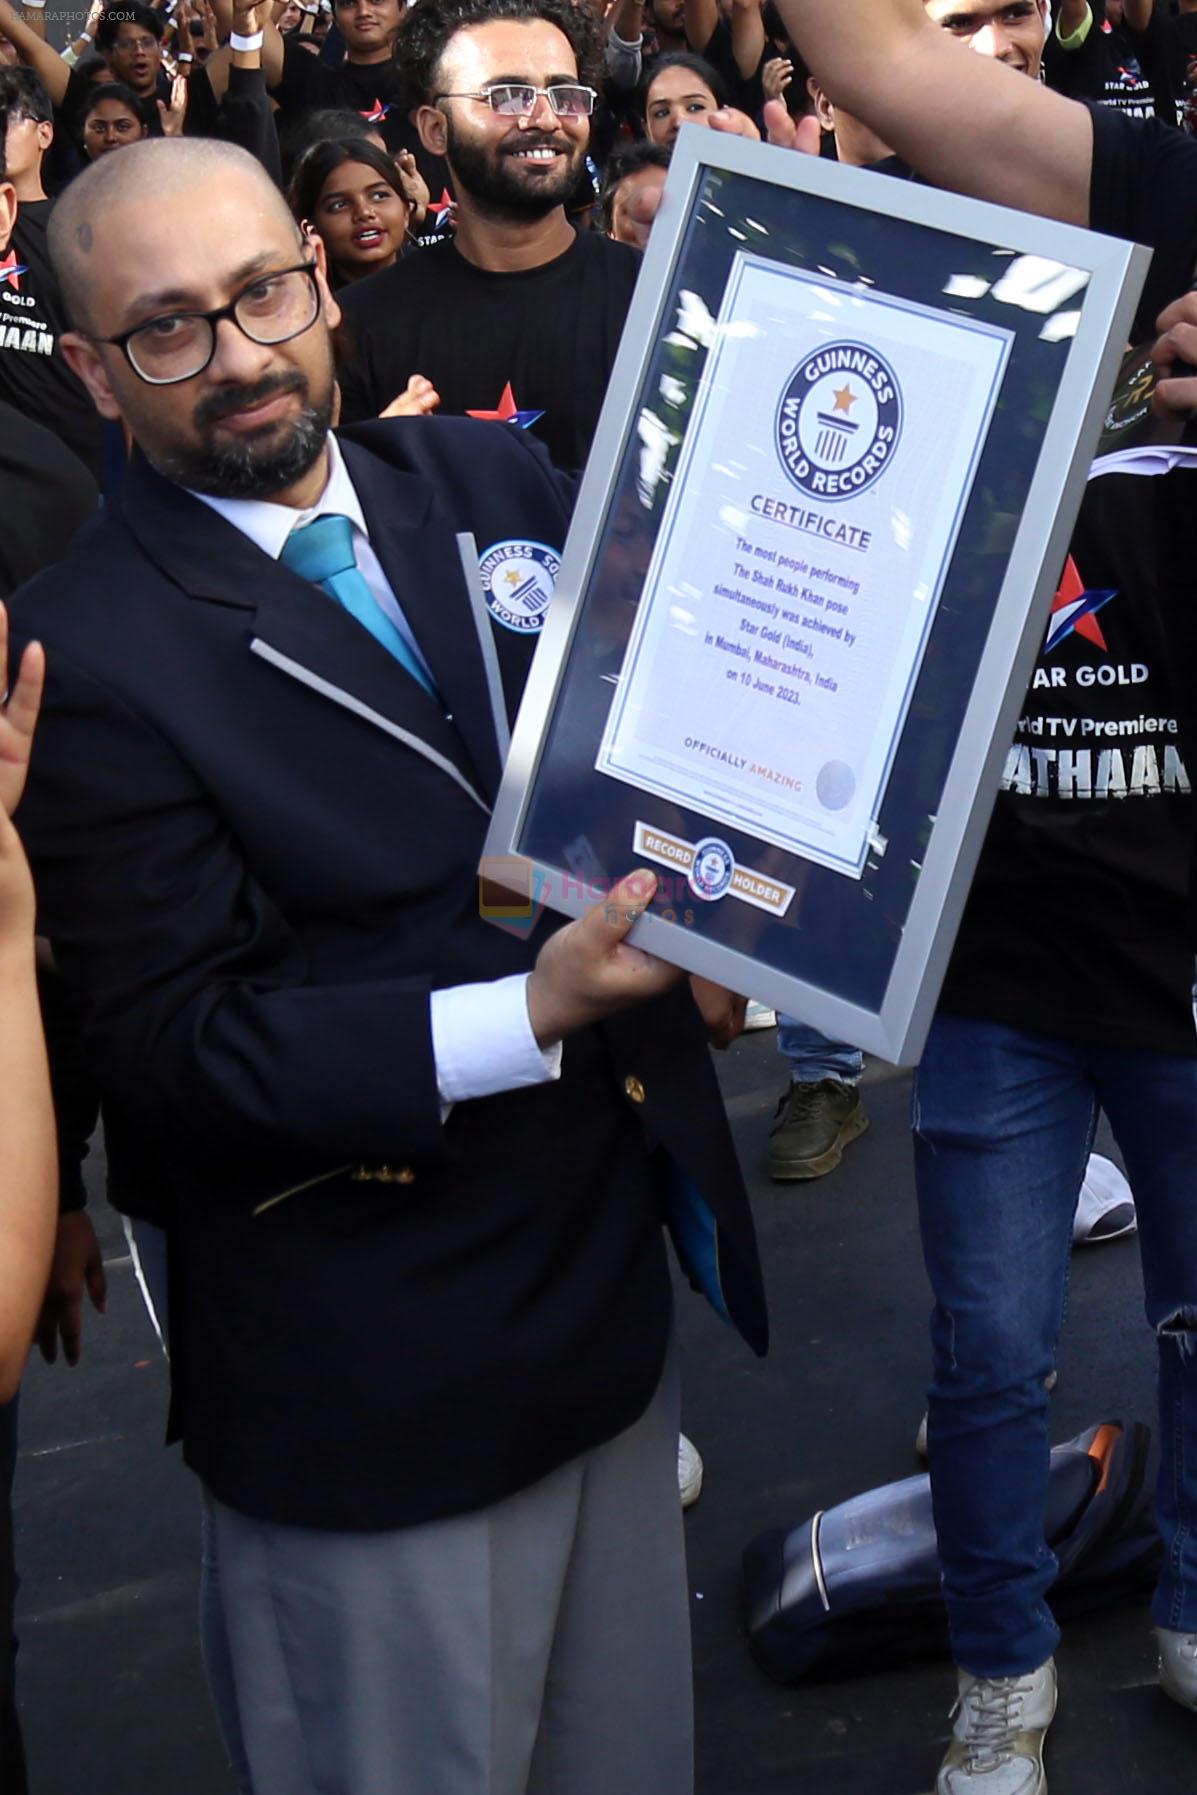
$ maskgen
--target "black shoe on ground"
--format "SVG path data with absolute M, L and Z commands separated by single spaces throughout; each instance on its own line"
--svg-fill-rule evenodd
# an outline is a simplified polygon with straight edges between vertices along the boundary
M 768 1157 L 768 1174 L 774 1181 L 798 1181 L 819 1178 L 833 1170 L 841 1160 L 844 1148 L 868 1128 L 869 1122 L 856 1086 L 831 1077 L 817 1082 L 793 1083 L 778 1105 L 778 1121 L 771 1132 Z

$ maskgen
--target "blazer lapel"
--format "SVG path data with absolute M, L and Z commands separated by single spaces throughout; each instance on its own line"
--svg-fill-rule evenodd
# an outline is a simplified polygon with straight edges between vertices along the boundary
M 479 621 L 467 587 L 453 520 L 438 511 L 428 482 L 400 474 L 353 444 L 342 440 L 341 447 L 366 516 L 371 543 L 422 652 L 489 801 L 496 795 L 502 774 L 502 758 L 494 710 L 495 698 L 478 633 Z M 423 491 L 425 506 L 400 507 L 395 504 L 392 487 L 396 480 Z
M 439 767 L 487 811 L 479 770 L 473 765 L 455 723 L 379 643 L 331 598 L 256 548 L 238 529 L 183 490 L 160 477 L 139 458 L 131 472 L 122 504 L 125 517 L 144 550 L 167 577 L 194 598 L 245 610 L 249 651 L 329 701 L 340 704 Z M 451 691 L 440 685 L 440 669 L 428 658 L 451 714 L 454 708 Z

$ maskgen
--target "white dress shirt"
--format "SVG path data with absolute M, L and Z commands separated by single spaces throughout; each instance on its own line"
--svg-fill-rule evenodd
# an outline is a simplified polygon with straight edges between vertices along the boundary
M 431 993 L 431 1030 L 438 1087 L 444 1106 L 544 1082 L 560 1077 L 561 1045 L 542 1051 L 532 1031 L 527 1008 L 527 973 L 493 981 L 451 987 Z M 396 625 L 423 666 L 424 659 L 370 543 L 361 505 L 335 437 L 328 435 L 329 476 L 323 492 L 313 506 L 300 510 L 266 500 L 215 497 L 196 492 L 192 495 L 219 514 L 276 561 L 292 531 L 328 514 L 349 517 L 356 563 L 375 600 Z M 412 677 L 397 666 L 396 678 Z

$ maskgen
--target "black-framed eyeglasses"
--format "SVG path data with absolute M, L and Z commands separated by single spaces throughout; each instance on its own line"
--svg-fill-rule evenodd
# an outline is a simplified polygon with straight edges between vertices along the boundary
M 226 305 L 208 312 L 177 312 L 154 318 L 112 337 L 90 337 L 91 341 L 120 348 L 136 375 L 150 385 L 166 385 L 184 381 L 204 372 L 215 354 L 217 323 L 230 319 L 249 340 L 261 345 L 276 345 L 290 340 L 309 329 L 321 312 L 316 263 L 305 262 L 294 267 L 258 275 Z
M 530 116 L 535 110 L 539 97 L 546 98 L 555 117 L 575 118 L 591 116 L 598 94 L 593 88 L 579 84 L 559 83 L 541 87 L 528 83 L 497 83 L 482 91 L 443 93 L 435 96 L 436 102 L 450 98 L 463 98 L 487 103 L 493 112 L 502 116 Z

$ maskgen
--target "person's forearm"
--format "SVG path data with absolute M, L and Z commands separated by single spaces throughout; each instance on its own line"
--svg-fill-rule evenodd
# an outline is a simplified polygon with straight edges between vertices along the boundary
M 1084 26 L 1090 10 L 1089 0 L 1061 0 L 1055 9 L 1053 29 L 1058 40 L 1063 43 L 1074 37 Z
M 701 55 L 707 49 L 718 23 L 718 12 L 716 0 L 684 0 L 684 26 L 687 43 L 691 50 Z
M 27 25 L 6 2 L 0 5 L 0 33 L 13 44 L 22 62 L 34 70 L 40 77 L 52 102 L 60 106 L 65 95 L 70 72 L 59 54 Z
M 625 44 L 635 44 L 641 39 L 643 32 L 643 0 L 620 0 L 608 15 L 608 30 L 620 39 Z
M 0 1400 L 8 1401 L 16 1391 L 45 1291 L 57 1221 L 55 1132 L 45 1049 L 42 1036 L 34 970 L 33 939 L 0 951 Z
M 632 92 L 638 85 L 642 71 L 642 60 L 641 39 L 625 42 L 619 33 L 612 28 L 607 40 L 605 59 L 605 70 L 607 79 L 613 88 L 624 93 Z
M 1087 108 L 1065 100 L 992 59 L 969 51 L 929 21 L 921 0 L 778 0 L 779 9 L 794 41 L 831 100 L 861 120 L 927 179 L 944 187 L 1081 225 L 1088 221 L 1093 128 Z
M 739 74 L 744 81 L 750 81 L 759 68 L 765 49 L 765 32 L 759 0 L 734 0 L 730 24 L 733 54 Z
M 38 4 L 36 0 L 23 0 L 21 16 L 24 22 L 33 33 L 44 41 L 46 37 L 45 14 L 45 0 Z
M 1124 22 L 1127 29 L 1136 34 L 1145 33 L 1151 25 L 1154 7 L 1154 0 L 1124 0 Z

